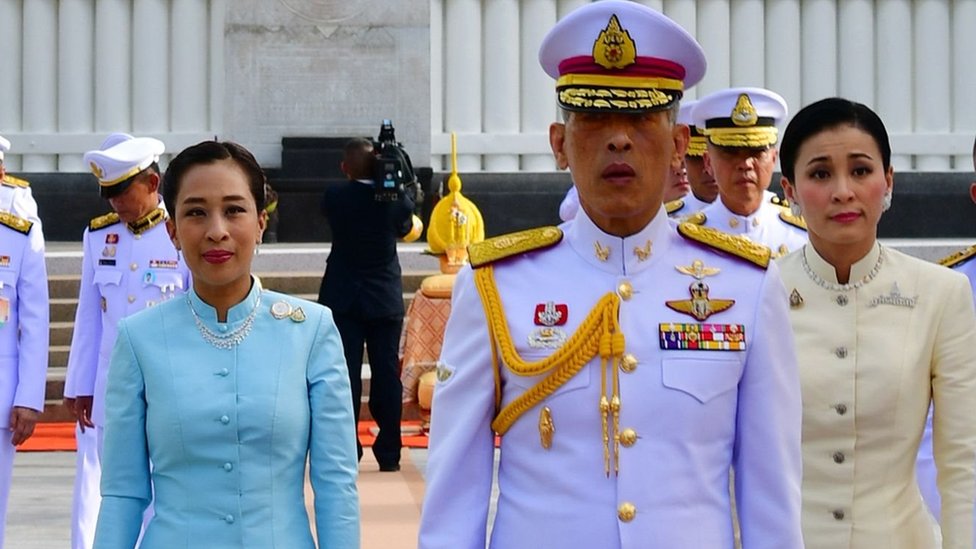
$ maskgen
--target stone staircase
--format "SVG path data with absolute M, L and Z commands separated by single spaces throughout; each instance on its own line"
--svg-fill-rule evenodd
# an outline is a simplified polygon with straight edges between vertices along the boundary
M 72 421 L 63 405 L 62 398 L 68 357 L 77 306 L 80 281 L 80 245 L 54 245 L 48 247 L 49 288 L 50 296 L 50 340 L 45 409 L 40 421 Z M 324 257 L 328 251 L 327 244 L 314 248 L 302 248 L 285 245 L 264 245 L 259 260 L 255 260 L 255 271 L 266 288 L 312 301 L 316 300 L 322 276 L 322 270 L 310 270 L 311 266 L 324 265 Z M 420 255 L 422 248 L 418 246 L 406 247 L 400 253 L 403 270 L 404 302 L 406 308 L 425 277 L 436 273 L 437 264 L 435 259 Z M 368 395 L 369 371 L 364 352 L 364 396 Z M 364 403 L 361 409 L 361 418 L 368 419 L 370 414 Z

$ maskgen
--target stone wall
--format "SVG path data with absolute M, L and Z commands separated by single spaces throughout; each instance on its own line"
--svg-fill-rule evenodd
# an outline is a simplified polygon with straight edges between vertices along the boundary
M 393 120 L 398 136 L 415 160 L 430 158 L 430 61 L 429 2 L 425 0 L 236 0 L 227 3 L 223 136 L 247 144 L 264 166 L 277 167 L 281 161 L 281 138 L 293 136 L 375 136 L 384 117 Z

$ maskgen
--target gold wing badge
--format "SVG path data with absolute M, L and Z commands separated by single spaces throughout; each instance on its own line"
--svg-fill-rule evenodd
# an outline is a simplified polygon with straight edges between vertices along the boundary
M 694 277 L 694 281 L 689 287 L 691 299 L 666 301 L 666 305 L 673 310 L 691 316 L 700 321 L 704 321 L 712 315 L 730 308 L 734 305 L 735 300 L 719 299 L 709 299 L 709 293 L 710 289 L 704 281 L 705 277 L 718 274 L 720 269 L 706 267 L 701 260 L 694 260 L 690 266 L 675 266 L 680 273 Z

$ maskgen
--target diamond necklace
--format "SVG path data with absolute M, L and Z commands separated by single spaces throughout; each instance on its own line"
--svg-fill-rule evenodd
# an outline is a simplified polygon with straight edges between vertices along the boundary
M 839 284 L 826 281 L 812 270 L 807 260 L 805 250 L 801 253 L 802 265 L 805 272 L 811 280 L 819 286 L 830 291 L 839 292 L 846 292 L 850 290 L 855 290 L 860 288 L 875 278 L 881 267 L 886 254 L 884 247 L 879 244 L 879 255 L 872 269 L 862 278 L 854 282 L 843 284 Z
M 251 330 L 256 313 L 258 310 L 263 292 L 263 290 L 259 290 L 258 296 L 252 309 L 240 326 L 234 330 L 226 333 L 219 334 L 212 331 L 202 320 L 194 308 L 189 296 L 189 292 L 184 294 L 186 302 L 194 318 L 196 325 L 204 340 L 218 349 L 227 350 L 234 348 L 244 340 Z

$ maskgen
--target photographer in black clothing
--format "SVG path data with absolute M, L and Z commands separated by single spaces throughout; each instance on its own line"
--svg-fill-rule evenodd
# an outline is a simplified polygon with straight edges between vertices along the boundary
M 364 343 L 366 347 L 371 373 L 368 409 L 380 429 L 372 450 L 382 471 L 399 471 L 401 444 L 400 430 L 402 385 L 399 378 L 398 347 L 404 313 L 401 271 L 397 256 L 396 241 L 415 231 L 414 204 L 401 185 L 397 186 L 395 200 L 377 200 L 373 176 L 376 163 L 373 145 L 368 139 L 352 139 L 345 145 L 341 169 L 349 180 L 327 186 L 320 206 L 331 227 L 333 241 L 318 298 L 319 302 L 332 310 L 342 341 L 351 383 L 354 415 L 358 423 L 362 391 L 362 368 Z M 362 457 L 361 443 L 358 456 Z

